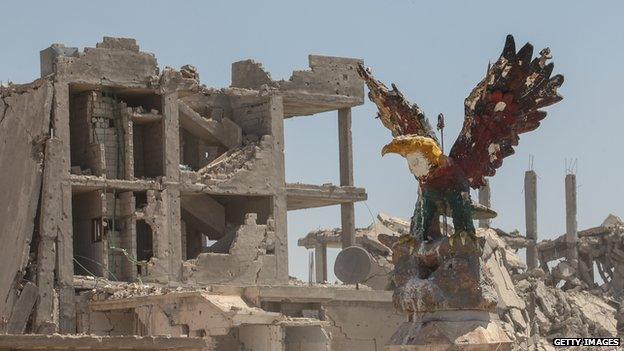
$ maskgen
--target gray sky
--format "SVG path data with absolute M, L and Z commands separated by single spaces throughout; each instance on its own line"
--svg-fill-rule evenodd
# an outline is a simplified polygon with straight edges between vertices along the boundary
M 199 69 L 202 81 L 209 86 L 224 87 L 230 84 L 230 64 L 238 60 L 252 58 L 263 63 L 274 79 L 288 78 L 293 70 L 306 68 L 309 53 L 362 58 L 380 80 L 395 83 L 433 119 L 442 111 L 446 117 L 446 144 L 451 145 L 460 129 L 463 117 L 463 100 L 484 74 L 489 61 L 495 61 L 501 52 L 506 34 L 514 34 L 518 48 L 527 41 L 533 43 L 537 51 L 548 45 L 554 54 L 555 72 L 565 74 L 566 81 L 560 91 L 565 98 L 561 103 L 548 109 L 549 115 L 538 130 L 522 137 L 516 154 L 510 157 L 492 180 L 493 206 L 499 213 L 492 225 L 508 230 L 517 229 L 524 233 L 523 173 L 528 167 L 529 154 L 535 156 L 534 167 L 538 173 L 539 236 L 546 239 L 565 231 L 564 192 L 565 159 L 578 159 L 579 228 L 598 225 L 610 213 L 624 215 L 621 151 L 624 145 L 620 132 L 624 129 L 622 87 L 624 80 L 624 28 L 621 21 L 623 2 L 519 1 L 507 6 L 502 1 L 366 1 L 185 1 L 57 1 L 45 2 L 24 1 L 2 2 L 0 25 L 0 80 L 22 83 L 33 80 L 39 73 L 39 51 L 55 41 L 77 47 L 94 46 L 104 35 L 136 38 L 142 50 L 155 53 L 161 67 L 193 64 Z M 368 101 L 353 111 L 355 184 L 367 188 L 369 201 L 355 205 L 357 224 L 365 227 L 379 211 L 407 218 L 412 214 L 417 185 L 408 171 L 404 160 L 396 156 L 380 157 L 380 147 L 390 140 L 390 133 L 375 119 L 375 107 Z M 286 180 L 320 184 L 338 181 L 337 121 L 334 113 L 286 120 Z M 339 207 L 289 212 L 290 274 L 307 280 L 307 253 L 296 246 L 296 239 L 313 229 L 339 226 Z

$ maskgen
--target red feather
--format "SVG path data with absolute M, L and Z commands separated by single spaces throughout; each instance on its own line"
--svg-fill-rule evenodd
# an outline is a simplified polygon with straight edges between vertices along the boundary
M 497 169 L 502 165 L 503 159 L 514 153 L 513 146 L 518 144 L 519 134 L 531 131 L 537 128 L 546 115 L 540 108 L 556 103 L 563 98 L 555 91 L 563 82 L 563 76 L 559 75 L 551 76 L 553 64 L 545 64 L 546 59 L 550 58 L 548 49 L 541 51 L 542 57 L 531 60 L 533 48 L 528 42 L 516 53 L 514 39 L 509 34 L 501 57 L 489 69 L 486 76 L 465 100 L 465 120 L 462 130 L 449 155 L 453 164 L 462 170 L 471 187 L 478 188 L 484 184 L 484 177 L 494 175 Z

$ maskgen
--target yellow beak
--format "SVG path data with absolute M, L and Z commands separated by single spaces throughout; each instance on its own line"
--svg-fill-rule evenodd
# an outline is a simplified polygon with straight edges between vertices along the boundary
M 387 144 L 383 147 L 381 152 L 383 156 L 389 153 L 395 153 L 400 155 L 404 157 L 411 152 L 413 152 L 418 149 L 411 139 L 405 138 L 394 138 L 391 142 Z
M 396 137 L 389 143 L 382 148 L 381 152 L 382 156 L 386 155 L 388 153 L 395 153 L 405 157 L 409 154 L 417 151 L 423 153 L 433 165 L 438 165 L 442 156 L 442 151 L 434 140 L 430 138 L 417 135 L 405 135 Z
M 395 149 L 391 142 L 388 144 L 387 144 L 382 148 L 381 153 L 382 157 L 389 153 L 396 153 L 396 151 L 392 151 Z

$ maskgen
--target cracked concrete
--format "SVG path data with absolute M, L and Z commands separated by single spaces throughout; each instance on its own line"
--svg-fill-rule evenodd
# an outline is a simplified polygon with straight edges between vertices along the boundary
M 3 321 L 7 321 L 11 313 L 12 302 L 16 299 L 23 283 L 21 277 L 29 275 L 27 266 L 29 259 L 30 245 L 33 239 L 43 172 L 43 158 L 41 153 L 33 151 L 33 140 L 38 140 L 37 145 L 48 136 L 51 111 L 51 84 L 44 79 L 30 85 L 12 86 L 1 90 L 3 109 L 3 121 L 0 125 L 0 161 L 3 166 L 3 175 L 0 179 L 0 202 L 14 204 L 10 206 L 4 206 L 0 213 L 0 229 L 5 243 L 13 248 L 2 257 L 2 266 L 12 269 L 3 269 L 0 275 L 0 310 Z

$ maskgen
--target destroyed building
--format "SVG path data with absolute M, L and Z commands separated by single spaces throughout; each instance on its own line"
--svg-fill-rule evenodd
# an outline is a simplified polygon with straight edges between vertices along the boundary
M 41 52 L 41 78 L 29 84 L 0 86 L 0 201 L 0 234 L 5 248 L 0 258 L 0 349 L 108 350 L 121 348 L 141 350 L 381 350 L 405 317 L 393 310 L 390 278 L 392 270 L 392 242 L 409 230 L 409 222 L 382 214 L 369 228 L 355 229 L 353 202 L 366 200 L 366 190 L 354 186 L 351 143 L 351 108 L 363 104 L 364 87 L 354 68 L 361 60 L 310 55 L 309 70 L 295 71 L 289 81 L 274 81 L 260 64 L 250 60 L 233 63 L 231 87 L 220 89 L 204 87 L 194 66 L 160 69 L 153 54 L 141 52 L 133 39 L 106 38 L 94 48 L 78 49 L 55 44 Z M 525 237 L 489 228 L 489 216 L 481 218 L 479 234 L 488 240 L 483 259 L 496 285 L 500 322 L 518 350 L 549 349 L 548 339 L 557 336 L 614 336 L 624 331 L 624 310 L 620 306 L 624 272 L 624 223 L 613 215 L 598 227 L 576 232 L 576 220 L 570 220 L 565 234 L 553 240 L 537 240 L 534 195 L 525 181 L 527 228 Z M 286 184 L 284 180 L 284 119 L 337 110 L 339 131 L 340 185 Z M 288 272 L 287 212 L 322 206 L 340 206 L 342 228 L 311 232 L 296 244 L 316 252 L 316 285 L 290 279 Z M 358 245 L 367 250 L 373 263 L 369 277 L 359 286 L 327 284 L 327 249 Z M 488 190 L 479 196 L 484 212 L 490 211 Z M 518 249 L 527 249 L 526 265 L 518 255 Z
M 288 81 L 274 81 L 259 63 L 250 60 L 233 63 L 231 87 L 219 89 L 202 86 L 194 66 L 159 69 L 154 54 L 142 52 L 134 39 L 106 38 L 94 47 L 81 50 L 56 43 L 41 52 L 41 77 L 30 84 L 10 84 L 1 88 L 0 113 L 0 198 L 5 205 L 0 211 L 0 230 L 5 248 L 0 276 L 0 349 L 113 349 L 121 347 L 135 349 L 304 350 L 380 350 L 404 317 L 393 312 L 390 291 L 344 286 L 311 286 L 290 281 L 288 273 L 287 211 L 340 204 L 345 245 L 355 240 L 353 202 L 367 199 L 365 189 L 354 187 L 351 142 L 351 108 L 363 104 L 364 87 L 355 70 L 357 59 L 310 55 L 309 70 L 295 71 Z M 340 185 L 287 184 L 284 175 L 284 119 L 338 110 L 340 169 Z

